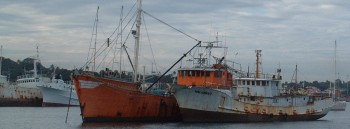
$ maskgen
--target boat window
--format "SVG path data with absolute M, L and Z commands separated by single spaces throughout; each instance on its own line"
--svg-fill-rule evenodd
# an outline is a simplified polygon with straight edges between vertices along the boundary
M 245 80 L 242 80 L 242 84 L 245 85 Z
M 217 70 L 217 71 L 214 72 L 214 76 L 217 77 L 222 77 L 222 71 Z
M 209 77 L 210 75 L 210 71 L 206 71 L 206 76 Z
M 225 101 L 225 97 L 223 96 L 221 96 L 220 106 L 223 107 L 224 107 Z
M 266 85 L 269 86 L 269 81 L 268 82 L 267 80 Z
M 256 81 L 258 87 L 259 86 L 261 85 L 261 81 Z
M 254 96 L 250 96 L 250 101 L 256 101 L 256 97 Z
M 252 85 L 255 85 L 255 81 L 252 81 Z
M 250 85 L 250 81 L 247 81 L 247 85 Z
M 266 81 L 262 81 L 262 86 L 266 86 Z
M 276 86 L 278 86 L 279 82 L 276 82 Z
M 241 80 L 237 80 L 237 84 L 240 85 L 241 85 Z
M 181 70 L 182 71 L 178 71 L 180 76 L 183 76 L 183 71 Z
M 194 71 L 196 72 L 196 76 L 200 76 L 200 71 L 196 70 L 198 71 Z
M 273 98 L 273 103 L 277 103 L 278 101 L 279 100 L 275 98 L 274 100 Z
M 201 72 L 201 76 L 204 76 L 204 74 L 205 76 L 204 71 L 199 71 Z

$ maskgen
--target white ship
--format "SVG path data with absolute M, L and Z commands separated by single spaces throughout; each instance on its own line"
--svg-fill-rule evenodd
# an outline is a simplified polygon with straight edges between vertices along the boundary
M 77 106 L 80 104 L 79 103 L 75 89 L 72 83 L 66 82 L 65 82 L 60 78 L 58 78 L 54 76 L 51 81 L 51 82 L 44 85 L 38 86 L 39 87 L 43 95 L 43 106 L 65 106 L 69 105 L 73 106 Z

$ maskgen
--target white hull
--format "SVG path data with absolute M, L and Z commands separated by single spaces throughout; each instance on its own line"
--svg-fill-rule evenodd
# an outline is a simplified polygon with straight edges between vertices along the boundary
M 293 121 L 312 120 L 316 120 L 326 115 L 333 105 L 332 98 L 315 98 L 312 96 L 288 96 L 266 97 L 258 97 L 254 98 L 250 96 L 248 97 L 238 95 L 235 88 L 229 90 L 198 87 L 193 87 L 189 88 L 185 87 L 177 86 L 175 96 L 181 110 L 183 120 L 187 122 L 252 122 L 275 121 Z
M 43 95 L 43 106 L 63 106 L 67 105 L 78 106 L 79 104 L 79 103 L 76 92 L 74 91 L 71 92 L 70 88 L 60 89 L 44 86 L 38 86 L 38 87 L 41 91 Z M 71 93 L 71 97 L 70 95 Z
M 345 111 L 346 107 L 346 102 L 344 101 L 336 101 L 335 104 L 331 109 L 331 111 Z

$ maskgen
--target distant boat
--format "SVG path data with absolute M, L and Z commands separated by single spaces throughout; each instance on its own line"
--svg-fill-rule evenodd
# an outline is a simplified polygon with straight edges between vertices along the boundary
M 346 109 L 346 101 L 336 101 L 335 104 L 331 109 L 331 111 L 345 111 Z
M 340 95 L 341 93 L 338 89 L 338 94 L 339 92 L 338 96 L 336 91 L 337 83 L 336 78 L 337 74 L 337 70 L 336 55 L 336 51 L 337 45 L 335 40 L 335 50 L 334 48 L 335 52 L 334 62 L 335 64 L 335 78 L 334 83 L 333 92 L 332 96 L 334 101 L 335 101 L 335 105 L 333 106 L 331 110 L 334 111 L 345 111 L 346 107 L 346 102 L 344 101 L 340 101 L 339 98 L 340 100 Z
M 7 77 L 2 75 L 0 75 L 0 106 L 41 106 L 42 104 L 43 98 L 40 90 L 35 86 L 44 85 L 44 82 L 45 78 L 37 74 L 37 67 L 36 69 L 38 57 L 37 59 L 34 59 L 34 67 L 33 74 L 28 74 L 20 76 L 18 76 L 15 84 L 11 84 L 7 81 Z M 2 61 L 2 56 L 1 58 L 1 63 Z M 1 70 L 1 65 L 0 68 Z
M 278 121 L 297 121 L 316 120 L 325 116 L 330 110 L 333 105 L 332 98 L 327 96 L 309 95 L 297 91 L 293 92 L 289 92 L 286 88 L 282 86 L 280 73 L 282 69 L 277 69 L 277 75 L 262 74 L 259 67 L 261 64 L 261 50 L 256 50 L 256 70 L 255 74 L 246 73 L 232 68 L 221 60 L 212 65 L 204 65 L 210 57 L 201 57 L 196 59 L 202 59 L 192 68 L 183 68 L 178 69 L 177 84 L 173 84 L 176 88 L 175 96 L 180 108 L 181 114 L 184 122 L 255 122 Z M 232 84 L 231 73 L 238 73 L 233 83 Z M 213 45 L 201 46 L 206 47 L 209 52 L 211 50 Z
M 43 106 L 66 106 L 68 105 L 73 106 L 77 106 L 80 104 L 79 103 L 75 89 L 72 83 L 66 82 L 65 82 L 60 78 L 53 76 L 50 82 L 43 85 L 38 86 L 38 87 L 41 91 L 43 95 Z
M 181 118 L 178 106 L 174 96 L 166 92 L 166 90 L 161 90 L 162 92 L 153 93 L 152 90 L 148 92 L 141 90 L 143 83 L 138 77 L 139 76 L 138 71 L 138 49 L 136 49 L 135 60 L 134 64 L 133 81 L 125 80 L 121 78 L 115 78 L 107 76 L 96 76 L 93 71 L 85 71 L 81 72 L 75 71 L 72 76 L 71 76 L 75 86 L 79 100 L 83 122 L 150 122 L 148 121 L 156 122 L 179 121 Z M 136 25 L 137 30 L 133 32 L 136 42 L 137 47 L 139 43 L 141 19 L 141 1 L 139 0 L 138 3 L 138 13 Z M 106 71 L 108 75 L 115 75 L 115 73 L 107 69 Z

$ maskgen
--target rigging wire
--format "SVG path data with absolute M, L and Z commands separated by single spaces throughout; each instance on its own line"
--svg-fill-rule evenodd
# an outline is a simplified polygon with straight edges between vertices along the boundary
M 104 48 L 104 46 L 108 43 L 106 42 L 101 45 L 103 46 L 99 46 L 101 47 L 95 52 L 98 53 L 96 57 L 95 55 L 95 58 L 100 56 L 107 47 L 101 51 L 102 48 Z M 124 30 L 134 18 L 136 15 L 136 13 L 134 13 L 134 15 L 130 19 L 123 29 Z M 92 58 L 91 56 L 89 60 L 88 58 L 88 60 L 82 68 L 88 65 L 94 58 L 94 56 L 92 56 Z M 110 42 L 113 42 L 119 38 L 117 37 L 116 37 Z M 134 25 L 135 23 L 135 22 L 134 23 L 132 27 L 131 26 L 131 30 Z M 129 35 L 126 37 L 128 38 L 130 34 L 129 32 Z M 125 45 L 126 41 L 126 39 L 124 43 Z M 109 36 L 112 37 L 112 36 L 113 35 Z
M 143 10 L 142 10 L 144 13 L 153 18 L 166 25 L 179 32 L 192 39 L 196 41 L 200 41 L 199 40 L 191 36 L 180 30 L 176 28 L 161 20 L 157 18 Z
M 109 48 L 109 50 L 105 56 L 104 56 L 102 60 L 105 60 L 110 51 L 113 47 L 112 46 L 110 50 Z M 103 52 L 104 51 L 109 47 L 105 47 L 105 49 L 99 53 L 101 54 L 97 55 L 100 56 Z M 99 68 L 102 63 L 101 61 L 97 68 Z M 134 27 L 136 20 L 131 28 L 131 31 L 133 27 L 133 25 Z M 114 43 L 113 45 L 115 45 Z M 130 33 L 129 32 L 129 34 L 130 34 Z M 129 36 L 129 35 L 128 34 L 128 36 Z M 126 42 L 125 41 L 125 43 L 126 43 Z
M 173 29 L 196 41 L 200 41 L 199 40 L 191 36 L 176 28 L 161 20 L 146 12 L 142 10 L 142 12 L 164 24 Z M 98 53 L 97 56 L 98 57 L 109 47 L 104 47 L 105 45 L 109 43 L 110 42 L 104 42 L 96 52 L 96 46 L 95 49 L 95 56 L 90 58 L 86 63 L 82 68 L 86 66 L 90 63 L 92 59 L 96 60 L 96 53 Z M 155 59 L 149 36 L 148 32 L 147 27 L 145 27 L 146 33 L 147 31 L 148 40 L 152 54 L 153 60 L 155 64 Z M 129 24 L 135 17 L 136 13 L 133 14 L 128 22 L 121 31 L 124 31 Z M 122 21 L 123 22 L 128 17 L 130 13 L 133 9 L 135 7 L 136 3 L 135 3 L 129 11 L 125 17 Z M 121 24 L 118 25 L 118 26 L 109 37 L 110 38 L 121 28 Z M 107 53 L 103 58 L 102 60 L 106 59 L 106 58 L 108 54 L 116 43 L 114 43 Z M 111 42 L 113 42 L 119 39 L 120 34 L 115 36 Z M 126 44 L 126 40 L 122 43 L 122 45 L 126 52 L 127 54 Z M 94 27 L 93 32 L 96 31 L 97 31 L 96 18 L 95 21 L 94 26 L 96 26 L 96 30 Z M 100 67 L 102 62 L 100 62 L 96 69 Z M 131 27 L 131 31 L 133 27 L 134 27 L 136 20 Z M 127 53 L 130 63 L 132 64 L 132 63 L 128 54 Z M 130 35 L 130 33 L 128 33 L 127 38 L 125 39 L 128 39 Z M 91 47 L 92 37 L 90 43 L 90 49 Z M 145 21 L 143 17 L 143 19 L 145 25 Z M 89 52 L 90 54 L 90 50 L 89 48 Z M 120 51 L 122 49 L 121 47 Z M 110 63 L 107 64 L 110 65 Z M 103 48 L 105 49 L 102 49 Z M 89 54 L 88 55 L 89 57 Z M 113 63 L 112 64 L 113 66 Z
M 152 46 L 149 35 L 145 20 L 145 18 L 141 18 L 143 19 L 143 22 L 147 36 L 148 41 L 150 48 L 153 59 L 154 65 L 157 66 L 154 54 L 152 47 Z M 156 69 L 157 72 L 157 67 L 155 67 Z M 142 16 L 144 16 L 143 14 Z M 153 72 L 152 70 L 151 72 Z
M 125 17 L 122 21 L 123 23 L 124 21 L 127 17 L 128 17 L 130 13 L 134 8 L 136 4 L 136 2 L 135 2 L 131 9 L 130 9 Z M 116 29 L 115 29 L 109 38 L 113 36 L 112 35 L 114 35 L 116 31 L 117 31 L 120 26 L 120 23 Z M 135 14 L 135 13 L 134 12 L 134 14 Z

